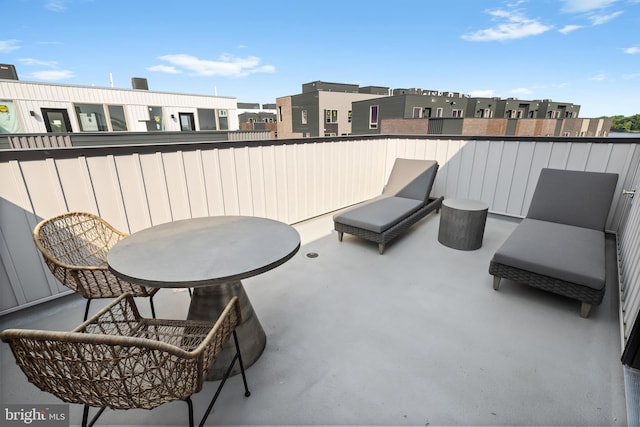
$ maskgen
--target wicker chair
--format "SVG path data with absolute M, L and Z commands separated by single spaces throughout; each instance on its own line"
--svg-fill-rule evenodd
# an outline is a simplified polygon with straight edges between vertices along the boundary
M 70 212 L 43 220 L 36 227 L 33 234 L 34 240 L 43 257 L 46 264 L 56 278 L 64 285 L 83 296 L 87 301 L 83 320 L 87 320 L 91 300 L 98 298 L 114 298 L 128 292 L 137 297 L 149 297 L 152 315 L 155 319 L 155 311 L 152 298 L 157 292 L 158 288 L 149 288 L 127 282 L 118 278 L 109 271 L 107 263 L 107 253 L 118 241 L 127 236 L 96 215 L 82 212 Z
M 204 424 L 236 360 L 240 365 L 246 396 L 250 396 L 235 329 L 240 320 L 241 313 L 237 297 L 232 298 L 216 322 L 150 319 L 141 317 L 130 293 L 116 299 L 94 316 L 70 332 L 10 329 L 0 332 L 0 338 L 10 345 L 17 363 L 30 381 L 37 387 L 56 396 L 65 402 L 84 404 L 82 426 L 93 425 L 107 407 L 114 409 L 151 409 L 168 402 L 183 400 L 188 404 L 189 425 L 193 427 L 193 406 L 190 395 L 201 391 L 209 369 L 222 347 L 232 334 L 235 342 L 236 354 L 218 387 L 200 424 Z M 88 423 L 90 406 L 101 408 Z

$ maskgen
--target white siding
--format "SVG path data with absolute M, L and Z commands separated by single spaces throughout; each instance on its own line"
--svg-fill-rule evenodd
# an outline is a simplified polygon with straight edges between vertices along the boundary
M 80 131 L 73 105 L 75 103 L 83 103 L 125 106 L 125 112 L 129 131 L 147 131 L 144 121 L 149 119 L 148 106 L 163 106 L 163 121 L 166 131 L 180 131 L 180 125 L 178 118 L 178 112 L 193 112 L 197 122 L 197 108 L 216 109 L 225 109 L 229 111 L 228 118 L 229 130 L 239 130 L 236 98 L 171 93 L 126 89 L 73 86 L 3 80 L 0 83 L 0 100 L 13 100 L 20 117 L 23 133 L 42 133 L 47 131 L 40 112 L 41 108 L 67 109 L 74 133 Z M 30 111 L 36 112 L 36 116 L 30 116 Z M 175 119 L 171 119 L 171 114 L 175 114 Z

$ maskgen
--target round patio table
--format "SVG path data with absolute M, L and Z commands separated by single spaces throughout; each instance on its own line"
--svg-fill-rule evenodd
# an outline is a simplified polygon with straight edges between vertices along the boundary
M 116 244 L 108 253 L 109 269 L 117 276 L 125 280 L 145 286 L 163 288 L 194 288 L 187 319 L 216 320 L 232 296 L 238 296 L 242 313 L 242 320 L 237 329 L 242 356 L 245 367 L 251 366 L 261 355 L 266 345 L 266 336 L 262 327 L 240 280 L 268 271 L 282 264 L 294 256 L 300 247 L 300 236 L 294 228 L 281 222 L 265 218 L 242 216 L 215 216 L 181 220 L 162 224 L 133 233 Z M 209 380 L 221 379 L 235 354 L 235 348 L 232 342 L 227 343 L 209 372 Z M 240 373 L 237 364 L 231 375 Z

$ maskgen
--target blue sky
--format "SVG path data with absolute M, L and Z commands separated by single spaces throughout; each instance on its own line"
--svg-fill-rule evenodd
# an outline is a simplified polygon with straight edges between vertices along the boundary
M 238 102 L 274 103 L 277 97 L 301 93 L 301 84 L 317 80 L 399 88 L 416 88 L 467 93 L 471 95 L 542 99 L 581 104 L 581 117 L 640 114 L 640 0 L 481 0 L 436 1 L 418 0 L 370 1 L 326 0 L 316 2 L 301 0 L 242 1 L 50 0 L 0 0 L 4 27 L 0 35 L 0 63 L 16 64 L 20 80 L 83 85 L 111 86 L 130 89 L 130 77 L 147 77 L 150 90 L 237 97 Z

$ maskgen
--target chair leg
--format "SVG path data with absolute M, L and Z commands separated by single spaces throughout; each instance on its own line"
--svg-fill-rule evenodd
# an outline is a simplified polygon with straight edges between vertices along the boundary
M 87 299 L 87 301 L 85 307 L 84 320 L 82 321 L 86 321 L 88 317 L 89 310 L 91 302 L 91 299 Z
M 341 231 L 338 231 L 338 237 L 340 242 L 342 242 L 343 238 L 343 234 L 345 234 Z
M 87 427 L 88 415 L 89 410 L 89 406 L 88 405 L 84 405 L 83 412 L 82 424 L 80 425 L 83 427 Z
M 499 290 L 501 278 L 498 276 L 494 276 L 493 279 L 493 286 L 494 290 Z
M 589 315 L 592 307 L 592 304 L 584 302 L 582 302 L 581 307 L 581 311 L 580 313 L 581 317 L 586 318 L 588 318 Z
M 233 333 L 234 341 L 236 348 L 236 353 L 223 377 L 199 425 L 199 427 L 202 427 L 206 421 L 220 393 L 234 366 L 237 360 L 238 362 L 239 360 L 243 380 L 245 388 L 245 395 L 247 398 L 251 394 L 248 389 L 244 367 L 241 357 L 240 348 L 236 332 L 234 329 Z
M 242 360 L 242 358 L 238 339 L 236 331 L 234 329 L 233 334 L 233 336 L 235 344 L 237 354 L 242 376 L 245 389 L 245 397 L 249 397 L 251 394 L 248 388 L 245 371 L 244 364 Z
M 154 319 L 156 318 L 155 309 L 153 301 L 153 295 L 149 297 L 150 306 L 151 310 L 152 316 Z
M 378 245 L 379 253 L 382 254 L 384 253 L 385 245 L 384 243 L 379 243 Z
M 92 419 L 88 422 L 89 409 L 89 405 L 84 405 L 83 414 L 82 427 L 92 427 L 100 416 L 104 412 L 105 408 L 100 408 L 100 409 Z
M 189 427 L 194 427 L 194 421 L 193 408 L 193 404 L 190 396 L 185 399 L 185 401 L 188 406 L 188 407 Z

